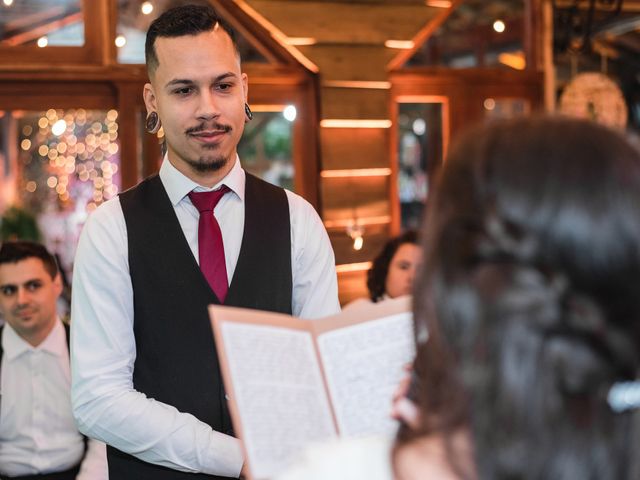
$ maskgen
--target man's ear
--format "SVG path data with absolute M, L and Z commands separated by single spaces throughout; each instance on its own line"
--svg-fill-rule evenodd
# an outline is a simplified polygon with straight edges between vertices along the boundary
M 241 77 L 243 89 L 244 101 L 246 104 L 248 101 L 248 77 L 246 73 L 242 73 Z
M 57 297 L 61 295 L 63 287 L 63 283 L 62 281 L 61 274 L 58 272 L 55 276 L 53 280 L 53 285 L 56 296 Z
M 145 83 L 143 91 L 143 97 L 147 112 L 148 113 L 153 111 L 158 112 L 157 106 L 157 102 L 154 89 L 150 83 Z

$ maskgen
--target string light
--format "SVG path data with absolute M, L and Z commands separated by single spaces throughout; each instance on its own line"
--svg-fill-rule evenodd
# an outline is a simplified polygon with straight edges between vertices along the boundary
M 13 0 L 3 0 L 4 5 L 6 5 L 8 7 L 12 6 L 13 2 Z
M 154 8 L 152 3 L 148 1 L 146 1 L 142 3 L 141 7 L 141 11 L 144 15 L 148 15 L 152 13 Z
M 116 175 L 119 160 L 117 155 L 119 151 L 118 139 L 117 110 L 111 110 L 107 112 L 76 110 L 61 110 L 49 109 L 41 117 L 31 120 L 39 126 L 35 131 L 32 125 L 25 125 L 20 130 L 23 136 L 20 143 L 24 165 L 34 165 L 25 171 L 25 182 L 23 187 L 26 192 L 37 195 L 30 200 L 35 202 L 44 195 L 46 200 L 52 194 L 57 197 L 60 209 L 69 209 L 79 200 L 86 203 L 85 209 L 90 212 L 103 202 L 118 194 L 118 186 L 114 183 L 119 181 Z
M 45 48 L 48 44 L 48 40 L 47 36 L 41 36 L 37 41 L 37 43 L 38 47 L 43 48 Z
M 119 48 L 121 48 L 125 46 L 127 42 L 126 37 L 125 37 L 122 35 L 118 35 L 115 39 L 115 45 Z
M 505 31 L 506 27 L 505 23 L 501 20 L 496 20 L 493 24 L 493 29 L 498 33 L 502 33 Z
M 292 122 L 296 119 L 297 113 L 296 107 L 293 105 L 289 105 L 283 109 L 283 114 L 284 117 L 287 121 Z

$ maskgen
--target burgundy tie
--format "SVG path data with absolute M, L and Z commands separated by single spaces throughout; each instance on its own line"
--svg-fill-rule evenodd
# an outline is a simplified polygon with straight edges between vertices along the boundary
M 224 184 L 219 190 L 205 192 L 190 192 L 189 197 L 192 203 L 200 213 L 198 229 L 199 264 L 202 272 L 220 302 L 224 303 L 228 288 L 228 283 L 222 234 L 218 223 L 213 213 L 215 207 L 219 201 L 230 189 Z

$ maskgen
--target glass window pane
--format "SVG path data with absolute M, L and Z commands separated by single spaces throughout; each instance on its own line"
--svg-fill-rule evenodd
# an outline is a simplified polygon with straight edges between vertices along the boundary
M 294 167 L 292 156 L 293 122 L 295 118 L 295 108 L 289 107 L 283 112 L 277 112 L 259 111 L 259 105 L 253 105 L 254 113 L 253 120 L 246 125 L 244 133 L 238 146 L 238 154 L 245 170 L 271 183 L 294 191 Z M 285 118 L 285 113 L 289 119 Z
M 162 1 L 154 0 L 150 1 L 138 0 L 118 0 L 118 21 L 116 31 L 116 44 L 118 48 L 118 62 L 125 64 L 145 64 L 144 48 L 146 33 L 151 22 L 167 9 L 186 4 L 192 4 L 211 5 L 208 0 L 168 0 Z M 243 62 L 268 63 L 267 59 L 261 54 L 241 35 L 236 30 L 236 38 Z
M 401 207 L 401 223 L 403 229 L 419 227 L 428 192 L 428 174 L 436 166 L 442 163 L 443 153 L 443 127 L 444 104 L 439 102 L 432 103 L 400 103 L 398 118 L 398 183 L 399 199 Z
M 408 62 L 406 66 L 445 66 L 451 68 L 493 67 L 521 70 L 526 67 L 525 54 L 523 46 L 525 5 L 523 0 L 464 0 Z
M 0 5 L 0 46 L 37 45 L 41 47 L 48 46 L 84 46 L 84 21 L 81 9 L 81 0 L 17 0 L 9 1 L 9 5 L 4 0 Z
M 8 212 L 17 212 L 22 220 L 12 226 L 3 224 L 2 232 L 4 238 L 21 237 L 20 233 L 29 218 L 35 219 L 45 244 L 60 256 L 61 266 L 69 272 L 81 228 L 88 214 L 98 205 L 117 194 L 120 188 L 120 164 L 117 114 L 115 110 L 105 111 L 77 109 L 59 110 L 52 109 L 45 111 L 6 111 L 1 126 L 0 138 L 8 139 L 3 156 L 8 156 L 13 162 L 13 170 L 6 171 L 3 180 L 11 182 L 12 195 L 3 199 L 4 215 Z

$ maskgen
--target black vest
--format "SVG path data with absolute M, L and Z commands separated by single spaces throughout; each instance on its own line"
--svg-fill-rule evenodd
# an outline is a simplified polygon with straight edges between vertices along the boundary
M 185 238 L 169 198 L 157 174 L 119 196 L 127 229 L 129 266 L 134 298 L 134 330 L 137 354 L 134 367 L 133 382 L 135 389 L 154 399 L 176 407 L 179 411 L 189 413 L 218 431 L 232 433 L 207 306 L 219 302 L 200 270 Z M 288 201 L 283 190 L 247 174 L 245 194 L 245 226 L 238 262 L 227 294 L 225 305 L 288 313 L 292 312 L 292 283 L 290 221 Z M 216 477 L 201 474 L 188 474 L 147 463 L 108 447 L 109 480 L 173 480 Z

